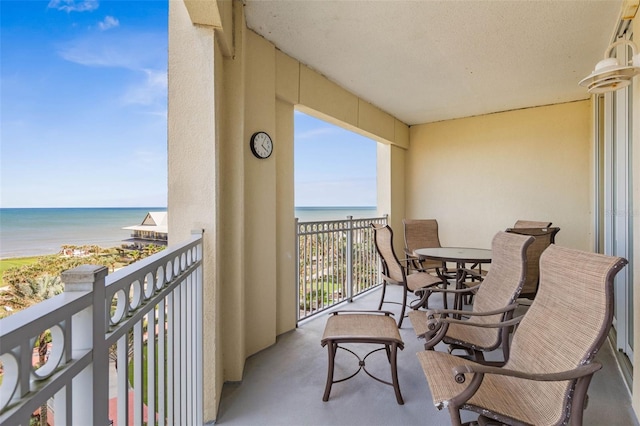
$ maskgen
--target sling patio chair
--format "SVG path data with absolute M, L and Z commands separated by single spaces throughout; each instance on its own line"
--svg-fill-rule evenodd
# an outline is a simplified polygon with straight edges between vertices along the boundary
M 555 236 L 561 229 L 557 227 L 547 227 L 543 228 L 507 228 L 506 232 L 529 236 L 533 236 L 536 240 L 529 247 L 526 254 L 527 258 L 527 269 L 525 282 L 522 290 L 520 294 L 520 298 L 534 299 L 537 291 L 539 280 L 539 260 L 541 255 L 547 247 L 555 243 Z
M 531 256 L 532 255 L 539 251 L 536 259 L 528 263 L 528 268 L 532 269 L 528 274 L 527 283 L 526 281 L 522 292 L 527 298 L 532 299 L 531 283 L 534 282 L 537 288 L 537 261 L 542 250 L 538 251 L 538 247 L 543 247 L 545 248 L 549 245 L 542 242 L 534 243 L 535 249 L 529 248 Z M 508 228 L 507 232 L 512 229 L 536 229 L 549 228 L 553 222 L 534 221 L 527 220 L 517 220 L 512 228 Z M 487 272 L 482 270 L 481 265 L 472 265 L 470 272 L 470 286 L 474 285 L 479 280 L 481 281 L 486 273 Z M 469 297 L 469 303 L 471 303 L 472 297 Z M 547 237 L 543 237 L 543 241 L 548 239 Z M 535 296 L 535 288 L 533 291 L 533 296 Z M 520 232 L 524 235 L 528 235 L 523 232 Z M 554 233 L 552 237 L 556 237 Z
M 513 228 L 547 228 L 551 226 L 552 222 L 535 221 L 525 220 L 517 220 L 514 225 Z
M 498 231 L 492 242 L 492 265 L 485 278 L 481 283 L 474 287 L 457 290 L 437 288 L 426 290 L 432 292 L 457 293 L 459 297 L 471 292 L 475 292 L 475 300 L 471 311 L 462 311 L 442 309 L 435 309 L 424 311 L 413 311 L 408 314 L 417 337 L 425 338 L 425 349 L 432 350 L 441 341 L 450 346 L 449 352 L 458 349 L 464 350 L 478 362 L 484 362 L 484 352 L 496 350 L 502 344 L 504 360 L 509 358 L 509 335 L 512 325 L 510 321 L 518 305 L 515 302 L 525 281 L 526 261 L 525 251 L 533 242 L 535 238 Z M 468 319 L 455 319 L 460 317 Z
M 418 271 L 408 272 L 398 258 L 393 247 L 393 232 L 390 226 L 371 223 L 374 230 L 374 240 L 377 251 L 380 256 L 382 265 L 382 275 L 383 281 L 381 298 L 379 303 L 378 310 L 382 309 L 384 303 L 396 303 L 398 302 L 385 301 L 386 287 L 389 284 L 395 284 L 403 287 L 403 296 L 401 312 L 398 319 L 398 329 L 402 326 L 407 305 L 407 301 L 408 291 L 420 296 L 420 300 L 414 301 L 410 306 L 414 310 L 426 305 L 430 293 L 424 290 L 441 285 L 444 287 L 448 284 L 439 277 L 424 271 Z
M 420 271 L 434 270 L 438 268 L 446 269 L 446 265 L 442 262 L 433 260 L 425 259 L 415 254 L 415 250 L 421 248 L 434 248 L 441 247 L 438 232 L 438 222 L 434 219 L 403 219 L 404 235 L 405 249 L 404 249 L 407 262 L 407 266 Z
M 594 373 L 603 366 L 593 359 L 607 337 L 613 318 L 613 278 L 628 263 L 625 259 L 551 245 L 543 253 L 540 260 L 540 288 L 535 299 L 513 334 L 509 360 L 502 368 L 484 365 L 442 352 L 426 351 L 417 354 L 430 388 L 434 404 L 438 409 L 447 408 L 453 425 L 461 425 L 460 409 L 481 413 L 477 423 L 484 424 L 490 419 L 509 424 L 552 425 L 566 424 L 581 425 L 590 381 Z

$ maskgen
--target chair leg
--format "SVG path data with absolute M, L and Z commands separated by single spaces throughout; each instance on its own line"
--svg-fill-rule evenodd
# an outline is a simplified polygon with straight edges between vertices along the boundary
M 327 379 L 324 393 L 323 397 L 323 401 L 328 401 L 332 386 L 333 382 L 333 378 L 335 361 L 335 357 L 337 348 L 337 344 L 332 341 L 330 341 L 327 346 L 328 348 L 328 368 Z
M 379 303 L 378 310 L 382 310 L 382 308 L 384 301 L 386 290 L 386 285 L 387 285 L 386 281 L 383 281 L 382 285 L 382 289 L 381 298 Z
M 404 405 L 404 403 L 400 390 L 397 371 L 397 353 L 398 345 L 393 342 L 391 350 L 391 365 L 392 381 L 398 405 Z
M 461 418 L 459 410 L 459 408 L 454 406 L 455 405 L 448 405 L 448 410 L 450 415 L 451 421 L 451 425 L 454 426 L 461 426 Z
M 406 287 L 404 287 L 403 290 L 403 298 L 401 311 L 398 322 L 398 328 L 401 328 L 406 308 L 407 300 L 407 295 L 408 291 Z

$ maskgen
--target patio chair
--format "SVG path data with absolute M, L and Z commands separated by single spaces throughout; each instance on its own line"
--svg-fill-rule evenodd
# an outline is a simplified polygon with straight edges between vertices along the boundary
M 461 425 L 460 410 L 468 410 L 480 413 L 479 424 L 490 418 L 508 424 L 554 425 L 570 423 L 577 425 L 581 424 L 589 384 L 593 374 L 603 366 L 593 359 L 607 337 L 613 318 L 613 282 L 615 276 L 627 262 L 624 258 L 601 255 L 552 245 L 542 255 L 540 261 L 540 286 L 537 296 L 513 334 L 510 358 L 503 368 L 483 365 L 442 352 L 426 351 L 417 354 L 429 385 L 434 403 L 440 409 L 447 407 L 454 425 Z
M 517 220 L 514 225 L 513 228 L 547 228 L 551 226 L 552 222 L 533 221 L 527 220 Z
M 551 226 L 552 222 L 535 221 L 527 220 L 517 220 L 512 228 L 507 229 L 539 228 L 547 228 Z M 481 281 L 486 273 L 486 271 L 482 270 L 482 265 L 472 265 L 470 269 L 470 285 L 474 285 L 477 281 Z M 523 290 L 523 292 L 527 291 L 526 295 L 530 295 L 530 284 L 525 283 Z M 537 259 L 539 259 L 539 253 L 534 266 L 530 262 L 528 267 L 537 270 Z M 468 303 L 471 303 L 473 297 L 468 297 Z M 537 277 L 537 272 L 535 272 L 535 276 Z
M 402 326 L 407 305 L 407 298 L 409 291 L 420 296 L 419 300 L 413 302 L 410 306 L 413 310 L 427 305 L 428 297 L 432 294 L 423 290 L 441 285 L 445 288 L 447 283 L 440 278 L 424 271 L 415 271 L 408 273 L 396 255 L 393 245 L 393 232 L 390 226 L 371 223 L 374 230 L 374 239 L 376 248 L 381 258 L 383 283 L 382 288 L 382 292 L 378 310 L 381 310 L 384 303 L 396 303 L 398 302 L 385 301 L 386 287 L 389 284 L 395 284 L 403 287 L 403 296 L 401 312 L 398 319 L 398 329 Z
M 433 270 L 446 267 L 445 263 L 438 261 L 425 259 L 415 255 L 414 251 L 419 248 L 428 248 L 441 247 L 438 232 L 438 222 L 434 219 L 403 219 L 405 248 L 404 250 L 407 261 L 407 266 L 419 271 Z
M 527 264 L 526 279 L 519 297 L 534 300 L 537 291 L 539 280 L 539 260 L 541 255 L 550 245 L 555 243 L 555 236 L 560 231 L 560 227 L 547 227 L 543 228 L 507 228 L 506 232 L 532 236 L 536 239 L 528 248 L 526 253 L 527 259 Z
M 475 300 L 471 311 L 461 311 L 442 309 L 409 312 L 409 317 L 417 336 L 425 339 L 425 349 L 432 350 L 441 341 L 449 345 L 449 352 L 458 349 L 464 350 L 478 362 L 484 362 L 484 352 L 495 350 L 502 344 L 504 360 L 509 359 L 509 335 L 512 325 L 510 321 L 517 306 L 516 301 L 525 279 L 526 263 L 525 251 L 533 242 L 535 238 L 520 235 L 498 232 L 494 237 L 492 243 L 492 265 L 485 278 L 481 283 L 474 287 L 457 290 L 451 289 L 429 289 L 430 292 L 438 292 L 453 293 L 460 297 L 471 292 L 475 292 Z M 460 317 L 468 319 L 455 319 Z

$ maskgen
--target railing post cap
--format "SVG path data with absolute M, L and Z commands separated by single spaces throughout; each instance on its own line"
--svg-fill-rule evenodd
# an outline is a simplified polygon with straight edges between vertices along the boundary
M 105 278 L 108 273 L 107 267 L 100 265 L 82 265 L 63 272 L 61 275 L 62 280 L 65 285 L 65 291 L 83 291 L 92 290 L 94 283 Z

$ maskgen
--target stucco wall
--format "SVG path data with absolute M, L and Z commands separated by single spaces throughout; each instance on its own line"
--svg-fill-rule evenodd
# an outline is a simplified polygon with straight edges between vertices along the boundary
M 275 343 L 276 331 L 276 210 L 277 206 L 276 189 L 276 166 L 278 151 L 274 151 L 270 158 L 262 160 L 252 156 L 248 143 L 252 134 L 258 131 L 267 131 L 274 139 L 274 144 L 280 145 L 276 136 L 275 89 L 275 47 L 251 31 L 246 31 L 246 53 L 245 80 L 246 84 L 244 125 L 245 131 L 243 140 L 235 142 L 243 144 L 245 165 L 244 184 L 244 201 L 245 235 L 243 256 L 245 268 L 245 293 L 244 304 L 240 307 L 245 310 L 246 344 L 247 356 Z
M 217 272 L 216 251 L 217 192 L 216 188 L 217 160 L 215 147 L 219 134 L 217 133 L 219 118 L 216 114 L 217 90 L 214 74 L 214 31 L 210 28 L 193 26 L 183 2 L 173 2 L 168 3 L 172 22 L 169 29 L 169 67 L 168 174 L 170 178 L 168 183 L 169 227 L 169 244 L 179 243 L 188 239 L 193 229 L 205 230 L 203 260 L 207 276 L 204 280 L 203 297 L 206 302 L 203 311 L 203 323 L 211 326 L 204 328 L 203 348 L 205 347 L 203 362 L 208 366 L 203 372 L 204 393 L 208 396 L 204 406 L 204 419 L 214 419 L 222 386 L 222 365 L 216 362 L 221 356 L 220 333 L 216 329 L 220 315 L 218 289 L 214 278 Z M 194 185 L 192 172 L 196 168 L 198 172 L 199 185 Z M 192 46 L 185 50 L 183 46 Z
M 489 248 L 493 235 L 497 232 L 513 225 L 517 219 L 548 220 L 561 228 L 556 243 L 588 251 L 592 245 L 591 229 L 592 151 L 590 100 L 571 103 L 540 107 L 414 126 L 410 130 L 410 147 L 406 154 L 406 215 L 410 218 L 434 218 L 438 220 L 441 244 L 452 246 L 468 246 Z
M 276 291 L 276 301 L 277 305 L 276 318 L 276 334 L 281 334 L 295 328 L 297 319 L 296 311 L 297 307 L 295 285 L 296 250 L 293 241 L 295 241 L 295 229 L 293 225 L 295 219 L 294 206 L 295 202 L 294 195 L 294 109 L 292 104 L 278 99 L 276 103 L 276 132 L 278 143 L 276 150 L 276 165 L 277 177 L 276 189 L 277 209 L 276 213 L 277 219 L 276 229 L 277 239 L 276 256 L 277 260 Z
M 242 380 L 245 358 L 275 343 L 276 335 L 296 328 L 293 151 L 293 115 L 295 107 L 386 144 L 388 148 L 378 161 L 387 162 L 389 172 L 379 185 L 394 189 L 381 198 L 385 211 L 401 222 L 404 210 L 404 152 L 409 140 L 408 127 L 393 117 L 361 99 L 279 51 L 272 44 L 245 27 L 242 2 L 233 2 L 233 14 L 228 8 L 229 2 L 170 2 L 169 104 L 169 201 L 171 242 L 183 241 L 193 228 L 205 229 L 204 307 L 205 363 L 205 421 L 215 420 L 223 382 Z M 250 153 L 249 139 L 255 131 L 267 131 L 274 140 L 274 153 L 267 160 L 259 160 Z

